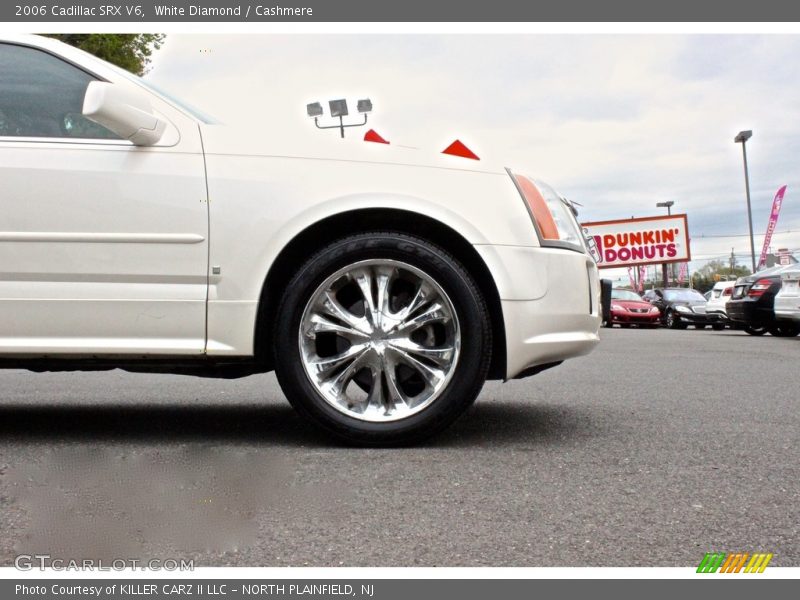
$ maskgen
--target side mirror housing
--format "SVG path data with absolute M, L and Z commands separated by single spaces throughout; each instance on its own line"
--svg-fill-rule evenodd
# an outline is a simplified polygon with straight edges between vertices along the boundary
M 155 115 L 147 95 L 108 82 L 92 81 L 88 85 L 84 98 L 82 113 L 85 117 L 103 126 L 123 138 L 129 140 L 138 146 L 147 146 L 156 144 L 162 137 L 166 129 L 166 121 Z

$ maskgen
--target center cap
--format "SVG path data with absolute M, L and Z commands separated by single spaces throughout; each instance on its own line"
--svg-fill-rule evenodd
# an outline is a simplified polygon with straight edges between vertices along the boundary
M 379 355 L 383 355 L 388 345 L 387 340 L 383 337 L 379 338 L 373 339 L 370 342 L 370 346 L 375 353 Z

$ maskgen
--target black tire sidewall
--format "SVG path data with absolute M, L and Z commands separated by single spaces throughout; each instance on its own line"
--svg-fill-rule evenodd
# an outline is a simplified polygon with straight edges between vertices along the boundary
M 798 326 L 791 324 L 781 323 L 776 325 L 769 329 L 770 334 L 776 337 L 794 337 L 798 335 Z
M 756 336 L 762 336 L 767 333 L 767 329 L 763 327 L 744 326 L 745 332 L 751 335 Z
M 474 281 L 459 263 L 444 251 L 422 239 L 395 233 L 377 232 L 349 237 L 332 244 L 311 258 L 299 271 L 289 285 L 278 312 L 275 337 L 275 353 L 276 373 L 284 392 L 297 410 L 330 432 L 349 442 L 377 445 L 413 442 L 433 434 L 450 424 L 473 402 L 485 380 L 491 352 L 491 328 L 485 303 Z M 385 259 L 401 261 L 420 269 L 439 284 L 447 294 L 457 314 L 461 333 L 461 345 L 456 369 L 446 388 L 429 407 L 402 420 L 386 423 L 365 422 L 341 413 L 322 398 L 308 378 L 302 363 L 298 340 L 301 319 L 310 297 L 329 276 L 341 268 L 368 259 Z

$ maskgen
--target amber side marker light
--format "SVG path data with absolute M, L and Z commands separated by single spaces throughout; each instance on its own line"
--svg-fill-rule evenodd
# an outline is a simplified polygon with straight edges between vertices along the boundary
M 538 227 L 540 233 L 543 238 L 549 240 L 559 240 L 560 236 L 551 212 L 536 185 L 524 176 L 516 174 L 512 174 L 530 210 L 531 215 Z

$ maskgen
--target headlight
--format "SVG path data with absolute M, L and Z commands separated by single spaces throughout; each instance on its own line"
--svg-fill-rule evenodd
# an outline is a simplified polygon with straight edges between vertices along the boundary
M 659 310 L 656 306 L 652 306 L 650 310 L 651 313 L 658 312 L 659 312 Z
M 611 305 L 611 309 L 614 310 L 624 310 L 624 309 L 621 305 L 612 303 Z
M 680 305 L 675 307 L 675 310 L 682 313 L 688 313 L 692 312 L 690 308 L 686 306 Z
M 509 171 L 517 187 L 527 206 L 542 245 L 566 247 L 586 252 L 586 246 L 581 230 L 570 205 L 551 188 L 546 184 L 531 179 L 525 176 L 514 174 Z

